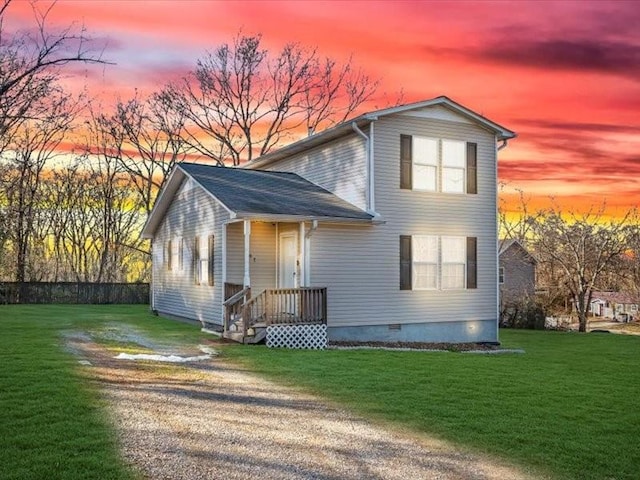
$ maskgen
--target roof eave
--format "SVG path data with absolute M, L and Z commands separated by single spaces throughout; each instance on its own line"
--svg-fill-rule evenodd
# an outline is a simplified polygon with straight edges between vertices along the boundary
M 265 221 L 284 222 L 289 221 L 293 222 L 310 221 L 316 221 L 326 223 L 347 223 L 370 224 L 375 223 L 373 217 L 369 218 L 346 217 L 338 216 L 325 216 L 303 215 L 277 214 L 268 214 L 256 212 L 237 212 L 236 219 L 241 220 L 254 220 Z
M 302 139 L 287 146 L 253 160 L 242 166 L 242 168 L 253 169 L 262 167 L 288 156 L 314 147 L 331 140 L 347 135 L 353 131 L 351 126 L 354 122 L 360 127 L 377 120 L 381 117 L 416 109 L 438 105 L 442 105 L 479 124 L 493 133 L 499 141 L 511 139 L 517 137 L 516 133 L 500 125 L 452 100 L 445 96 L 440 96 L 432 99 L 400 106 L 392 107 L 364 114 L 354 118 L 314 135 Z
M 241 166 L 241 168 L 250 169 L 256 169 L 274 162 L 283 158 L 320 145 L 328 141 L 334 140 L 354 132 L 350 124 L 355 122 L 359 127 L 369 123 L 373 120 L 367 115 L 363 115 L 325 130 L 317 134 L 304 138 L 270 153 L 264 155 Z
M 176 166 L 171 172 L 158 196 L 141 232 L 140 237 L 144 239 L 151 239 L 154 237 L 161 220 L 168 209 L 171 202 L 181 183 L 185 176 L 184 172 Z

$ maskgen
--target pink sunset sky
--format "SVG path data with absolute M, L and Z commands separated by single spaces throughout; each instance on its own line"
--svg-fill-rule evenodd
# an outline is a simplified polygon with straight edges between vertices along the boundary
M 106 102 L 118 96 L 124 100 L 133 96 L 136 89 L 146 94 L 186 74 L 204 52 L 232 39 L 241 29 L 244 34 L 262 34 L 265 47 L 276 49 L 291 41 L 317 48 L 321 54 L 345 61 L 352 54 L 355 62 L 375 78 L 381 78 L 379 97 L 369 107 L 382 106 L 385 93 L 392 98 L 402 88 L 405 103 L 446 95 L 519 134 L 500 155 L 499 175 L 507 205 L 514 206 L 514 189 L 521 189 L 539 206 L 554 196 L 560 204 L 582 210 L 606 201 L 611 213 L 637 205 L 640 195 L 640 9 L 635 1 L 539 1 L 421 2 L 405 1 L 254 1 L 81 1 L 59 0 L 50 13 L 49 26 L 64 26 L 77 21 L 104 49 L 104 58 L 116 65 L 76 69 L 68 81 L 76 89 L 86 88 L 92 95 L 99 95 Z M 29 2 L 19 1 L 11 6 L 7 19 L 13 29 L 33 27 L 33 13 Z

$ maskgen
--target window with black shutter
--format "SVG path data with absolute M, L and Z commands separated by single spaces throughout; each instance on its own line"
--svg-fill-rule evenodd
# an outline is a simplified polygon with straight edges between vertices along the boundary
M 197 235 L 194 239 L 193 250 L 192 262 L 194 285 L 200 285 L 200 247 L 199 249 L 200 240 Z
M 477 194 L 477 144 L 473 143 L 467 142 L 467 155 L 466 161 L 467 165 L 467 194 Z
M 400 235 L 400 290 L 412 290 L 412 236 Z
M 215 242 L 214 235 L 209 235 L 208 240 L 208 285 L 213 287 L 214 283 L 214 269 L 215 265 L 214 260 L 214 250 Z
M 412 136 L 408 135 L 400 135 L 400 189 L 412 189 L 412 140 Z
M 167 266 L 167 270 L 171 271 L 172 269 L 172 242 L 170 239 L 167 243 L 166 260 Z
M 467 237 L 467 266 L 466 264 L 467 272 L 467 289 L 477 289 L 477 237 Z

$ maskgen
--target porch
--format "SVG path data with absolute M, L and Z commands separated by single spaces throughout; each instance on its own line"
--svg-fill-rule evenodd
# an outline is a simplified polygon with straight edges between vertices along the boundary
M 284 330 L 275 326 L 314 325 L 327 325 L 327 288 L 323 286 L 312 286 L 310 274 L 310 239 L 317 227 L 317 222 L 276 222 L 255 219 L 228 222 L 223 228 L 222 251 L 222 269 L 224 285 L 223 310 L 223 337 L 242 343 L 257 343 L 267 338 L 267 331 Z
M 225 289 L 223 337 L 242 343 L 257 343 L 266 338 L 268 327 L 278 325 L 327 325 L 326 287 L 309 287 L 266 289 L 253 298 L 251 294 L 251 288 L 237 284 L 225 283 Z

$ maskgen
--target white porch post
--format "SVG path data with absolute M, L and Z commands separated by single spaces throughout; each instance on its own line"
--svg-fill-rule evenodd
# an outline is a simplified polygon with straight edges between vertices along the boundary
M 300 266 L 298 286 L 303 287 L 307 286 L 306 281 L 306 255 L 305 251 L 306 244 L 305 223 L 300 221 L 299 226 L 299 243 L 300 247 L 299 264 Z
M 244 277 L 243 281 L 244 287 L 250 287 L 250 242 L 251 228 L 251 224 L 250 220 L 244 220 Z
M 224 325 L 225 311 L 225 307 L 223 303 L 226 299 L 224 298 L 225 292 L 225 284 L 227 280 L 227 231 L 228 223 L 223 223 L 221 231 L 221 237 L 222 242 L 221 245 L 222 249 L 221 260 L 222 258 L 221 267 L 221 278 L 222 294 L 221 302 L 222 308 L 221 317 Z

